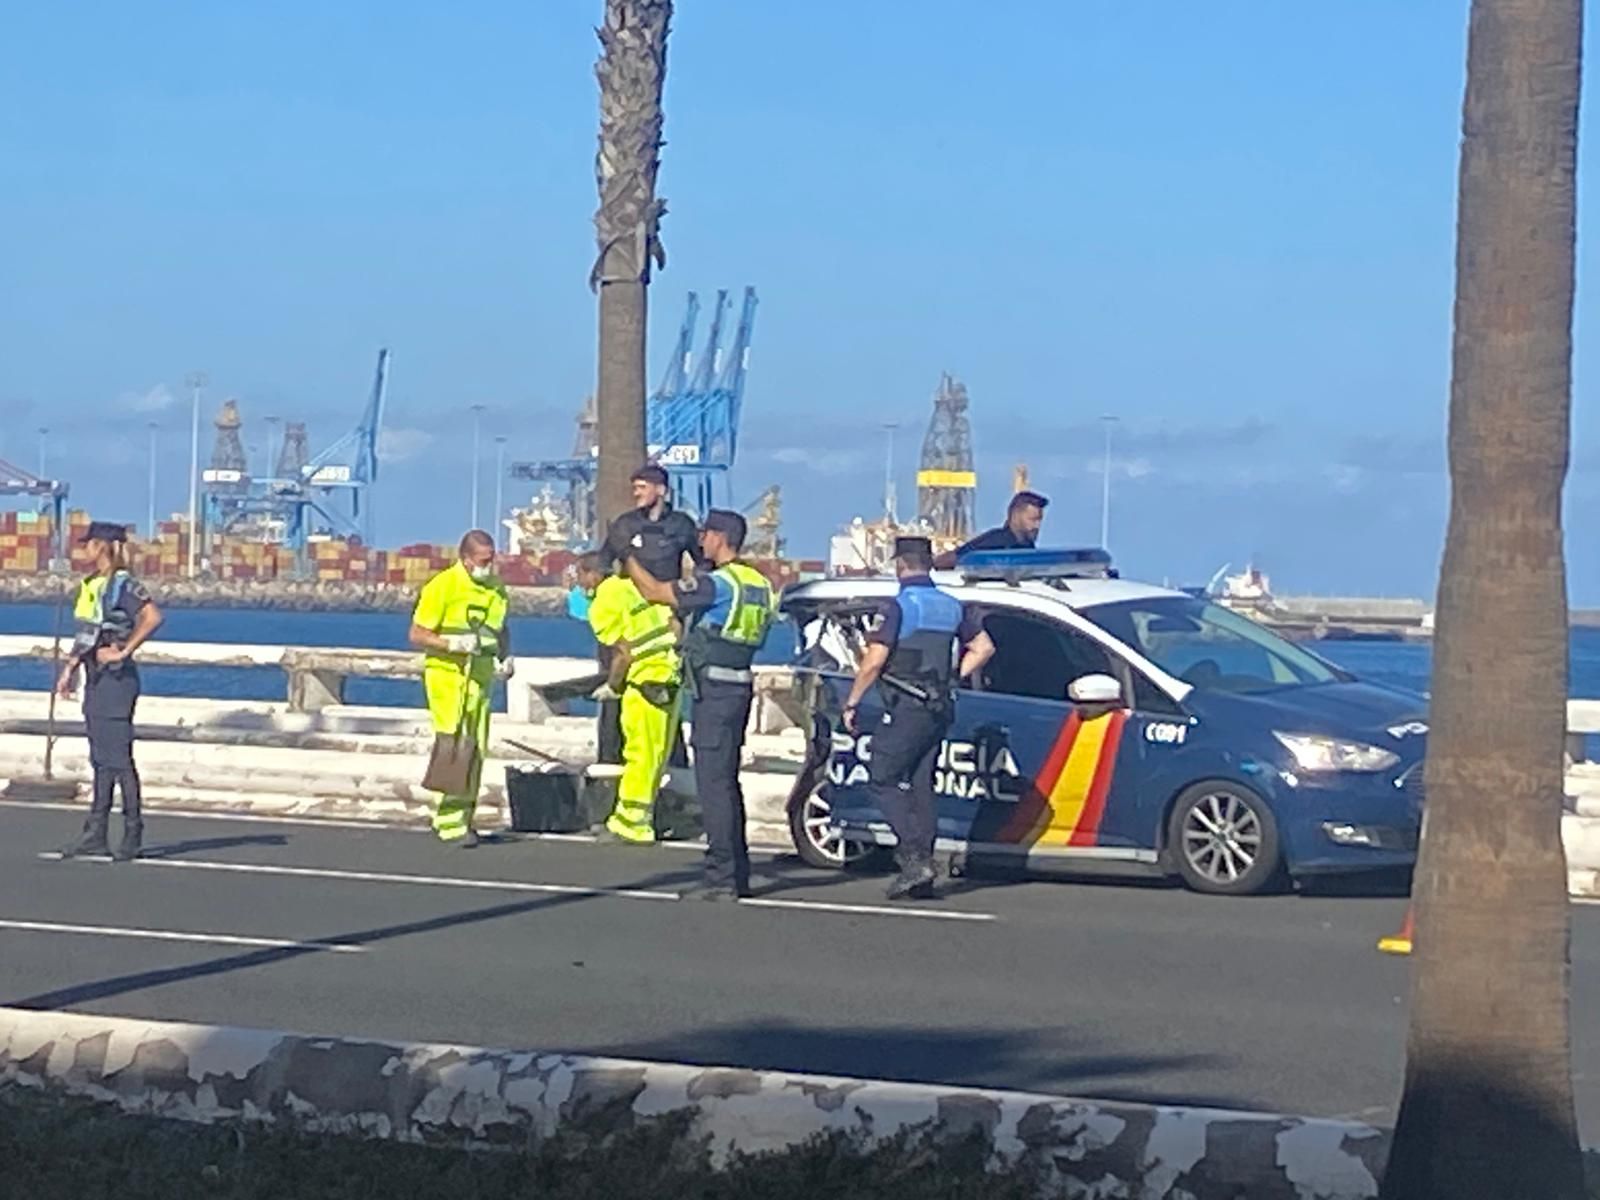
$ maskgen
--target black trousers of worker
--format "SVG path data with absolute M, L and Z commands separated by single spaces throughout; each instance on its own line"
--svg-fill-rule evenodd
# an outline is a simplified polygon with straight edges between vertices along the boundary
M 742 894 L 748 890 L 750 872 L 744 799 L 739 777 L 741 755 L 754 694 L 751 685 L 707 680 L 700 676 L 692 713 L 692 742 L 696 785 L 706 837 L 705 882 L 708 887 L 732 889 Z
M 934 708 L 910 699 L 892 699 L 881 723 L 873 727 L 869 776 L 880 811 L 897 837 L 897 857 L 902 867 L 932 858 L 937 832 L 937 816 L 934 773 L 941 743 L 952 719 L 948 708 Z
M 142 837 L 142 785 L 133 757 L 133 715 L 140 689 L 139 679 L 131 663 L 117 679 L 106 673 L 85 686 L 84 715 L 93 775 L 93 796 L 84 832 L 96 841 L 104 842 L 116 790 L 121 792 L 125 843 L 137 847 Z

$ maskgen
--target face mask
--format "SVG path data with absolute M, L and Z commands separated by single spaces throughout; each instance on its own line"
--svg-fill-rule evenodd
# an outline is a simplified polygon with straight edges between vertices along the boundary
M 486 565 L 484 566 L 475 566 L 469 567 L 469 575 L 476 581 L 484 581 L 491 577 L 493 567 Z

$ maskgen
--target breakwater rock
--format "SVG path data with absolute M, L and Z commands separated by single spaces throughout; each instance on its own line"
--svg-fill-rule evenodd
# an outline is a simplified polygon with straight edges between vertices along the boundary
M 415 604 L 417 588 L 383 583 L 295 580 L 253 581 L 158 579 L 146 581 L 157 603 L 173 608 L 258 609 L 312 612 L 407 611 Z M 0 603 L 51 604 L 62 598 L 70 603 L 79 583 L 77 576 L 40 574 L 0 576 Z M 565 592 L 560 587 L 510 587 L 510 608 L 515 615 L 559 616 L 565 612 Z

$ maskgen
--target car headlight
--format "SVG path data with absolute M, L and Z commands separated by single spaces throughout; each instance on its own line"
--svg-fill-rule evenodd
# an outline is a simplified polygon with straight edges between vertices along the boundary
M 1308 772 L 1334 772 L 1338 771 L 1372 773 L 1384 771 L 1398 763 L 1399 756 L 1388 750 L 1368 744 L 1318 735 L 1275 732 L 1274 736 L 1292 755 L 1301 770 Z

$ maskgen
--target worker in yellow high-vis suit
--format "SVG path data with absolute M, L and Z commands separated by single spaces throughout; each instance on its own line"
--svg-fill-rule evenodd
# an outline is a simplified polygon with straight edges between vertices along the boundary
M 680 661 L 677 649 L 677 627 L 670 607 L 645 601 L 629 578 L 611 575 L 598 586 L 589 608 L 589 620 L 598 642 L 614 649 L 609 681 L 594 694 L 602 702 L 620 695 L 623 767 L 615 807 L 605 823 L 605 830 L 615 840 L 635 844 L 654 843 L 654 806 L 662 775 L 668 761 L 679 726 Z
M 464 729 L 473 733 L 479 749 L 478 764 L 465 793 L 440 797 L 432 825 L 441 840 L 467 849 L 479 844 L 472 823 L 480 786 L 482 762 L 487 750 L 496 660 L 509 658 L 507 622 L 508 599 L 505 586 L 495 574 L 495 544 L 490 534 L 476 529 L 462 538 L 459 561 L 426 583 L 417 602 L 410 632 L 410 644 L 426 653 L 423 680 L 434 731 L 449 734 Z

